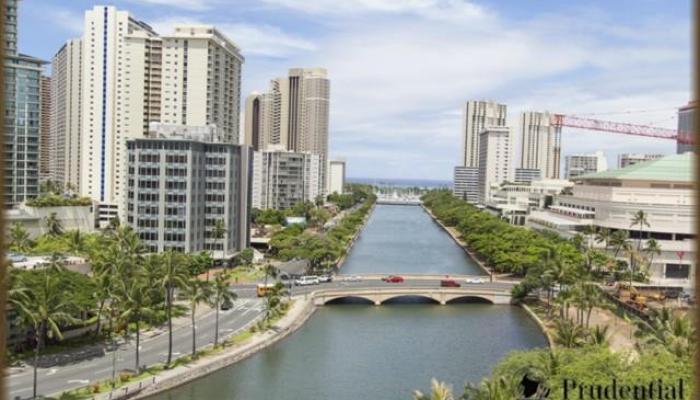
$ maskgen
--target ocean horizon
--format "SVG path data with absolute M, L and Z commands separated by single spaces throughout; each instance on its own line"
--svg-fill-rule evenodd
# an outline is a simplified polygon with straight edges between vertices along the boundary
M 355 183 L 368 184 L 378 186 L 409 187 L 432 188 L 452 188 L 452 182 L 448 180 L 428 179 L 413 179 L 391 178 L 373 178 L 351 177 L 347 178 L 348 183 Z

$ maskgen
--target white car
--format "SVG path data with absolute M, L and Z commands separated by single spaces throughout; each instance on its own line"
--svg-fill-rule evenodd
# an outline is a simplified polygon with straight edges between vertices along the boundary
M 300 286 L 315 285 L 319 284 L 319 280 L 317 276 L 303 276 L 296 280 L 295 281 L 295 285 Z
M 324 275 L 317 276 L 320 283 L 327 283 L 332 281 L 332 276 L 328 274 Z
M 481 278 L 466 278 L 465 281 L 468 284 L 482 284 L 486 282 L 486 280 Z
M 345 278 L 344 280 L 348 282 L 360 282 L 361 280 L 361 278 L 360 277 L 356 275 L 352 275 Z

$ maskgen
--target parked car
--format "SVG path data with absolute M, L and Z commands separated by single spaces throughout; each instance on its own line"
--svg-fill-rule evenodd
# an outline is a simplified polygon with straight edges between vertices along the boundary
M 468 284 L 482 284 L 486 282 L 486 280 L 481 278 L 466 278 L 465 281 Z
M 315 285 L 319 284 L 319 278 L 316 276 L 303 276 L 301 277 L 295 281 L 295 285 L 300 286 Z
M 332 280 L 332 276 L 329 274 L 324 274 L 326 275 L 322 275 L 318 276 L 318 278 L 319 282 L 324 283 L 331 282 Z
M 394 275 L 390 275 L 382 278 L 382 281 L 389 283 L 402 283 L 404 282 L 404 278 L 400 276 Z
M 443 287 L 461 287 L 460 283 L 452 279 L 443 279 L 442 281 L 441 279 L 440 286 Z

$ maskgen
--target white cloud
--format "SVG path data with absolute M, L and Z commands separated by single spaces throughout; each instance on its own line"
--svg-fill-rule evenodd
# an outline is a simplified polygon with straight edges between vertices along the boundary
M 211 9 L 216 5 L 220 5 L 225 4 L 218 0 L 126 0 L 133 3 L 144 4 L 161 7 L 165 6 L 183 9 L 193 11 L 203 11 Z

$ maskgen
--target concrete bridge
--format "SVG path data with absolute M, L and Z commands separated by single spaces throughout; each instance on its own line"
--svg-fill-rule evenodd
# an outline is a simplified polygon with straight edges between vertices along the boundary
M 384 286 L 370 285 L 365 286 L 359 285 L 344 287 L 325 288 L 316 290 L 311 293 L 315 305 L 322 306 L 334 300 L 345 298 L 353 298 L 367 300 L 379 306 L 389 300 L 408 296 L 425 298 L 443 305 L 459 300 L 468 299 L 479 299 L 487 301 L 493 304 L 511 304 L 512 299 L 510 287 L 500 285 L 496 286 L 484 284 L 466 284 L 462 282 L 460 287 L 447 287 L 419 285 L 389 284 Z

